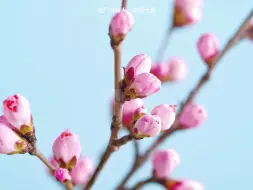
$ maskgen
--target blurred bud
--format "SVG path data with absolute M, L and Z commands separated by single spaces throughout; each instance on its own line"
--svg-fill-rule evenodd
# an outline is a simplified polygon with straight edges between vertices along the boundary
M 159 134 L 161 130 L 161 121 L 159 117 L 158 116 L 148 115 L 144 115 L 138 120 L 137 121 L 134 126 L 132 133 L 133 136 L 138 139 L 141 139 L 145 137 L 151 137 L 155 136 Z
M 0 154 L 10 154 L 8 155 L 17 154 L 23 154 L 28 152 L 28 143 L 24 140 L 19 137 L 10 127 L 10 125 L 4 116 L 0 116 Z
M 169 77 L 170 79 L 170 81 L 179 81 L 183 80 L 187 77 L 188 71 L 187 64 L 184 59 L 177 57 L 175 57 L 173 58 L 168 61 L 169 67 L 168 79 Z
M 175 169 L 180 163 L 180 157 L 178 153 L 174 150 L 172 149 L 168 149 L 170 150 L 161 150 L 156 152 L 153 157 L 153 163 L 154 173 L 156 177 L 160 179 L 167 178 Z
M 207 34 L 202 35 L 199 39 L 197 43 L 197 47 L 200 54 L 200 55 L 205 62 L 210 66 L 211 66 L 213 62 L 216 58 L 220 51 L 220 43 L 218 38 L 216 35 L 209 33 L 205 33 Z
M 179 119 L 179 124 L 181 128 L 193 128 L 199 126 L 204 123 L 207 119 L 208 115 L 206 110 L 204 107 L 204 106 L 192 103 L 191 103 L 187 105 L 186 106 L 183 110 L 181 115 Z
M 165 62 L 161 62 L 163 63 L 158 63 L 153 65 L 151 69 L 151 73 L 157 77 L 161 82 L 166 82 L 170 80 L 169 73 L 169 63 Z
M 161 131 L 163 131 L 169 129 L 171 127 L 175 120 L 176 114 L 176 104 L 175 106 L 166 104 L 163 104 L 159 105 L 152 110 L 151 115 L 156 115 L 160 117 L 161 121 L 161 127 L 162 125 Z
M 203 1 L 201 0 L 175 0 L 174 15 L 174 27 L 181 27 L 191 25 L 196 23 L 200 21 L 202 17 L 203 7 Z
M 129 101 L 124 102 L 123 107 L 123 119 L 122 117 L 123 126 L 130 128 L 133 126 L 134 119 L 134 115 L 135 111 L 139 108 L 143 108 L 144 107 L 144 103 L 143 99 L 141 99 L 137 98 Z M 112 113 L 114 113 L 114 103 L 115 101 L 113 97 L 112 102 Z
M 143 73 L 141 74 L 136 76 L 130 86 L 126 88 L 125 93 L 125 100 L 129 101 L 129 100 L 137 98 L 144 98 L 153 94 L 159 91 L 161 87 L 161 81 L 155 76 L 149 73 Z
M 63 183 L 69 180 L 71 180 L 71 177 L 68 170 L 64 168 L 59 168 L 55 171 L 54 175 L 58 181 L 62 182 Z
M 23 135 L 26 137 L 31 136 L 33 136 L 35 131 L 34 128 L 31 115 L 30 105 L 27 99 L 24 97 L 18 94 L 16 94 L 14 95 L 9 97 L 5 100 L 3 102 L 3 113 L 5 117 L 12 126 L 18 131 Z
M 204 190 L 204 188 L 199 182 L 191 180 L 183 180 L 177 181 L 173 180 L 169 180 L 165 185 L 167 189 L 172 190 Z
M 144 73 L 149 73 L 151 68 L 152 61 L 150 56 L 148 56 L 145 54 L 141 54 L 134 56 L 127 65 L 125 69 L 125 75 L 124 79 L 126 83 L 126 84 L 130 84 L 133 79 L 138 75 Z
M 124 40 L 125 36 L 126 38 L 127 33 L 131 31 L 134 25 L 134 18 L 132 14 L 132 13 L 125 9 L 121 9 L 120 12 L 116 13 L 112 19 L 110 25 L 110 32 L 111 36 L 115 42 L 119 42 L 123 40 Z
M 78 159 L 79 159 L 81 152 L 81 145 L 79 139 L 79 137 L 75 134 L 71 132 L 68 130 L 66 130 L 56 139 L 53 145 L 53 149 L 54 157 L 60 165 L 61 168 L 65 168 L 70 170 L 74 168 Z
M 73 170 L 72 170 L 71 174 L 74 185 L 85 185 L 90 178 L 92 174 L 94 171 L 93 161 L 89 158 L 88 157 L 84 157 L 79 160 L 78 160 L 77 164 Z

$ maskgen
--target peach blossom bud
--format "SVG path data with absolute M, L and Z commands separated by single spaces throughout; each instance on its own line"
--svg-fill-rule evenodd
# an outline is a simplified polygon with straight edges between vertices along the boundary
M 161 120 L 161 124 L 162 126 L 161 131 L 163 131 L 169 129 L 171 127 L 175 120 L 176 114 L 176 108 L 177 106 L 165 104 L 160 104 L 162 105 L 159 105 L 152 110 L 151 115 L 155 115 L 159 116 Z
M 55 171 L 54 175 L 58 181 L 62 182 L 63 183 L 69 180 L 71 180 L 71 177 L 68 170 L 64 168 L 59 168 Z
M 159 134 L 161 130 L 161 121 L 159 117 L 158 116 L 148 115 L 144 115 L 138 120 L 137 121 L 135 124 L 132 132 L 134 137 L 140 139 L 144 138 L 145 137 L 151 137 L 155 136 Z
M 184 108 L 181 115 L 179 119 L 179 124 L 181 128 L 193 128 L 199 126 L 204 123 L 207 119 L 208 115 L 206 110 L 204 107 L 204 106 L 192 103 L 190 103 Z
M 87 157 L 83 157 L 82 159 L 78 160 L 78 162 L 74 169 L 72 170 L 71 174 L 74 185 L 85 185 L 90 178 L 92 174 L 94 171 L 93 161 L 89 158 Z
M 136 98 L 138 99 L 129 100 L 131 101 L 126 101 L 123 105 L 123 116 L 122 121 L 124 126 L 130 128 L 133 126 L 134 118 L 134 113 L 136 110 L 136 109 L 144 107 L 144 103 L 143 99 L 142 99 Z M 113 97 L 112 104 L 112 113 L 114 113 L 114 101 L 115 101 Z
M 170 59 L 168 63 L 169 65 L 169 69 L 168 78 L 172 81 L 179 81 L 183 80 L 187 77 L 188 73 L 187 62 L 186 64 L 185 60 L 179 57 L 175 57 L 171 59 Z
M 167 178 L 175 169 L 180 163 L 180 157 L 178 153 L 174 150 L 172 149 L 168 149 L 170 150 L 161 150 L 156 152 L 153 157 L 153 166 L 155 174 L 157 178 Z
M 70 169 L 70 170 L 74 168 L 78 159 L 79 159 L 81 152 L 81 145 L 79 139 L 79 137 L 75 134 L 69 131 L 70 130 L 65 130 L 55 141 L 53 145 L 53 149 L 54 157 L 60 164 L 60 167 Z
M 213 64 L 212 63 L 215 59 L 219 53 L 220 51 L 220 44 L 219 39 L 216 35 L 209 33 L 205 33 L 207 34 L 202 35 L 199 39 L 197 43 L 197 47 L 201 57 L 202 57 L 205 62 L 209 65 Z
M 112 19 L 110 25 L 110 32 L 112 37 L 115 38 L 116 41 L 120 41 L 124 39 L 127 34 L 127 33 L 131 31 L 134 25 L 134 18 L 132 13 L 125 9 L 121 9 L 120 12 L 116 13 Z
M 129 84 L 134 78 L 136 76 L 143 73 L 149 73 L 151 68 L 152 61 L 150 56 L 148 56 L 145 54 L 140 54 L 135 56 L 134 56 L 127 65 L 125 69 L 125 75 L 124 79 L 127 84 Z
M 139 107 L 141 108 L 137 108 L 134 113 L 134 122 L 135 122 L 143 116 L 147 114 L 147 109 L 143 108 L 145 107 Z
M 30 136 L 34 131 L 34 127 L 32 121 L 31 114 L 30 105 L 27 99 L 24 97 L 18 94 L 16 94 L 14 95 L 9 97 L 5 100 L 3 102 L 3 113 L 6 118 L 11 125 L 17 130 L 21 132 L 21 134 Z
M 191 180 L 181 180 L 174 183 L 172 183 L 171 182 L 170 187 L 168 187 L 168 189 L 173 190 L 204 190 L 204 188 L 199 182 Z
M 177 0 L 175 1 L 174 16 L 174 27 L 181 27 L 194 24 L 200 21 L 202 17 L 203 7 L 203 1 L 201 0 Z
M 161 81 L 155 76 L 149 73 L 143 73 L 141 74 L 136 76 L 131 84 L 125 91 L 125 99 L 128 100 L 134 99 L 137 98 L 144 98 L 153 94 L 159 91 L 161 87 Z
M 8 155 L 16 154 L 23 154 L 28 152 L 28 146 L 27 142 L 19 137 L 10 127 L 10 125 L 4 116 L 0 116 L 0 154 L 10 154 Z
M 163 63 L 158 63 L 153 65 L 151 69 L 151 73 L 157 77 L 161 82 L 166 82 L 170 80 L 169 73 L 169 63 L 165 62 L 161 62 Z

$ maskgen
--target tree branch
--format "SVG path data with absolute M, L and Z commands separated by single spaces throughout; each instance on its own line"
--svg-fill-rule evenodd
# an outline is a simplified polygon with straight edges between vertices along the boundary
M 119 147 L 127 143 L 132 140 L 133 140 L 133 139 L 132 135 L 126 135 L 124 136 L 119 139 L 113 141 L 113 145 L 117 147 Z M 135 141 L 134 143 L 136 143 Z
M 122 72 L 122 42 L 118 43 L 114 43 L 114 42 L 111 36 L 111 44 L 114 54 L 114 72 L 115 104 L 115 114 L 113 117 L 112 125 L 111 130 L 111 134 L 109 142 L 105 151 L 93 175 L 87 184 L 87 186 L 83 189 L 86 190 L 90 190 L 95 182 L 98 176 L 114 151 L 115 151 L 114 141 L 117 140 L 119 131 L 122 125 L 122 113 L 123 109 L 122 94 L 121 90 Z M 126 0 L 122 0 L 122 8 L 126 9 L 128 1 Z
M 51 172 L 54 172 L 55 170 L 54 166 L 50 163 L 46 157 L 37 149 L 39 148 L 36 148 L 36 151 L 34 155 L 38 158 L 47 166 L 50 171 L 51 169 Z
M 198 83 L 188 96 L 182 105 L 177 115 L 176 121 L 174 123 L 170 129 L 161 134 L 155 143 L 148 149 L 144 155 L 143 159 L 138 162 L 129 172 L 119 187 L 124 187 L 124 186 L 134 173 L 143 165 L 150 155 L 154 149 L 156 149 L 160 144 L 164 142 L 164 140 L 175 132 L 179 130 L 178 127 L 178 119 L 186 105 L 194 100 L 199 92 L 202 88 L 209 80 L 215 67 L 228 51 L 238 43 L 244 35 L 244 31 L 248 28 L 248 24 L 253 15 L 253 11 L 252 9 L 250 13 L 240 27 L 228 42 L 220 53 L 218 57 L 214 60 L 213 64 L 210 66 L 206 72 L 201 78 Z M 123 186 L 121 185 L 124 184 Z
M 172 27 L 168 27 L 170 28 L 166 29 L 165 34 L 161 42 L 161 46 L 160 44 L 158 51 L 157 49 L 156 57 L 155 61 L 158 62 L 163 61 L 165 55 L 169 42 L 171 36 L 174 30 L 174 28 Z

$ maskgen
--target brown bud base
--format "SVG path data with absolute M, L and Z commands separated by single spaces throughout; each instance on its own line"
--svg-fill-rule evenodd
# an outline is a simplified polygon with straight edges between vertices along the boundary
M 185 17 L 181 9 L 182 8 L 175 7 L 174 12 L 174 16 L 173 27 L 183 27 L 187 25 L 188 25 L 187 19 Z
M 75 156 L 67 163 L 64 162 L 63 159 L 60 158 L 58 161 L 61 168 L 63 168 L 67 169 L 71 172 L 74 168 L 76 166 L 77 160 L 76 156 Z
M 35 155 L 36 153 L 36 147 L 29 143 L 28 144 L 28 153 L 31 155 Z

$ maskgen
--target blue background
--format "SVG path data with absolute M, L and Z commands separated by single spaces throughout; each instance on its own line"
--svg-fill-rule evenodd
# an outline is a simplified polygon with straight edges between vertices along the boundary
M 80 136 L 83 147 L 83 155 L 89 156 L 97 163 L 101 153 L 108 140 L 110 123 L 109 100 L 113 92 L 113 54 L 109 45 L 108 26 L 114 11 L 108 9 L 119 7 L 121 1 L 117 0 L 110 1 L 100 0 L 85 1 L 81 0 L 45 0 L 41 1 L 27 0 L 0 0 L 0 21 L 1 25 L 0 36 L 0 71 L 0 99 L 3 100 L 8 96 L 18 92 L 27 97 L 31 103 L 36 126 L 39 147 L 43 153 L 49 157 L 52 153 L 52 145 L 55 139 L 64 129 L 69 128 Z M 178 169 L 173 173 L 173 177 L 194 179 L 201 181 L 207 190 L 223 190 L 252 189 L 253 156 L 252 151 L 252 100 L 253 92 L 250 86 L 252 78 L 253 61 L 252 54 L 252 42 L 246 40 L 230 51 L 215 70 L 214 77 L 198 96 L 197 102 L 205 105 L 209 113 L 209 120 L 198 129 L 180 133 L 175 135 L 163 144 L 161 148 L 175 148 L 181 156 L 182 163 Z M 253 5 L 251 0 L 237 1 L 231 1 L 205 0 L 204 19 L 198 24 L 192 27 L 182 29 L 173 34 L 170 45 L 166 53 L 166 59 L 180 55 L 184 57 L 189 64 L 190 74 L 188 78 L 179 84 L 165 84 L 160 92 L 148 98 L 147 105 L 149 111 L 155 106 L 162 103 L 175 104 L 183 99 L 206 69 L 196 50 L 196 42 L 199 36 L 206 32 L 214 32 L 220 38 L 223 46 L 248 13 Z M 169 1 L 140 0 L 136 1 L 129 0 L 129 8 L 156 8 L 154 13 L 135 12 L 136 25 L 125 41 L 124 46 L 123 60 L 124 66 L 135 54 L 144 53 L 154 56 L 165 30 L 169 23 L 172 7 Z M 37 158 L 26 155 L 8 156 L 0 155 L 0 163 L 1 189 L 16 190 L 42 190 L 47 189 L 54 190 L 62 188 L 48 176 L 45 167 Z M 94 186 L 95 190 L 111 190 L 118 182 L 130 167 L 133 157 L 131 142 L 112 157 Z M 140 172 L 132 178 L 131 184 L 150 175 L 152 165 L 148 162 Z M 150 184 L 143 189 L 148 190 L 158 190 L 163 188 Z M 144 150 L 154 139 L 146 139 L 141 142 Z M 101 8 L 106 10 L 101 14 Z

